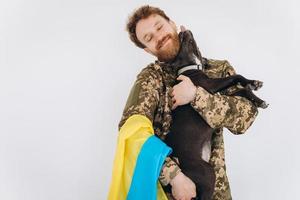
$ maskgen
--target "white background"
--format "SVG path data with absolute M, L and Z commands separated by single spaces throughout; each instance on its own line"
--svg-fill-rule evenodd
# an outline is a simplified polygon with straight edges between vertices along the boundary
M 138 72 L 155 59 L 131 43 L 125 30 L 127 17 L 133 9 L 146 3 L 162 8 L 178 26 L 183 24 L 193 32 L 202 53 L 205 57 L 217 59 L 227 59 L 235 68 L 237 72 L 247 77 L 264 81 L 264 86 L 257 94 L 271 104 L 267 110 L 261 110 L 258 117 L 247 133 L 241 136 L 236 136 L 227 131 L 224 132 L 227 167 L 233 198 L 239 200 L 274 200 L 297 199 L 300 178 L 299 143 L 299 132 L 298 128 L 300 111 L 299 104 L 299 45 L 300 25 L 299 3 L 295 0 L 263 0 L 241 1 L 237 0 L 183 1 L 130 1 L 62 0 L 43 1 L 39 0 L 0 0 L 0 200 L 101 200 L 106 199 L 111 176 L 111 171 L 117 136 L 117 126 L 130 89 Z

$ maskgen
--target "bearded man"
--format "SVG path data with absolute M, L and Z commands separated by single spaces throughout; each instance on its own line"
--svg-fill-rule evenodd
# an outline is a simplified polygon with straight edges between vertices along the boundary
M 232 96 L 228 96 L 218 93 L 214 95 L 211 94 L 199 86 L 195 86 L 188 77 L 180 75 L 177 80 L 181 80 L 180 84 L 174 85 L 177 77 L 176 72 L 172 66 L 168 65 L 168 61 L 174 59 L 178 52 L 180 47 L 180 43 L 176 24 L 159 8 L 146 5 L 135 10 L 129 18 L 126 26 L 131 40 L 136 46 L 144 50 L 158 59 L 144 68 L 139 73 L 130 93 L 119 124 L 119 131 L 130 116 L 137 114 L 145 116 L 152 122 L 155 135 L 163 141 L 169 132 L 171 120 L 171 110 L 181 105 L 190 104 L 202 117 L 214 131 L 209 147 L 209 152 L 210 156 L 209 163 L 213 166 L 216 177 L 215 186 L 213 197 L 214 200 L 228 200 L 232 199 L 228 179 L 226 174 L 225 157 L 223 137 L 223 128 L 225 127 L 234 134 L 243 134 L 252 124 L 257 115 L 257 108 L 249 101 L 242 97 Z M 192 180 L 183 174 L 180 169 L 180 161 L 174 158 L 166 157 L 160 173 L 159 180 L 163 186 L 171 186 L 172 190 L 172 194 L 168 193 L 168 199 L 185 200 L 189 200 L 196 196 L 196 192 L 195 185 Z M 203 58 L 205 63 L 202 70 L 210 77 L 214 78 L 230 76 L 235 74 L 233 67 L 225 60 L 216 60 Z

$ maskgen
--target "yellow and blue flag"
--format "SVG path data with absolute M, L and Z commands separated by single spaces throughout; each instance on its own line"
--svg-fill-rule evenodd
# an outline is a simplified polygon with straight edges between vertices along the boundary
M 114 160 L 112 179 L 108 196 L 108 200 L 167 200 L 167 197 L 163 190 L 161 185 L 158 180 L 161 169 L 165 159 L 172 151 L 170 147 L 169 147 L 156 136 L 155 136 L 151 121 L 145 116 L 136 114 L 129 117 L 121 128 L 119 133 L 116 153 Z

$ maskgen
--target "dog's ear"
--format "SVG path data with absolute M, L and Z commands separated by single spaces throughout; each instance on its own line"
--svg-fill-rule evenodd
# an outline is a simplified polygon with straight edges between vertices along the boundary
M 182 24 L 180 27 L 181 32 L 187 31 L 186 30 L 186 29 Z
M 178 36 L 180 41 L 180 44 L 182 44 L 183 40 L 183 32 L 179 32 Z
M 194 44 L 193 51 L 195 55 L 200 62 L 203 67 L 203 61 L 201 53 L 197 45 L 196 44 L 195 42 Z
M 196 40 L 195 40 L 193 35 L 191 31 L 189 31 L 193 41 L 193 52 L 196 57 L 197 57 L 201 64 L 202 65 L 203 65 L 203 61 L 201 53 L 197 45 Z

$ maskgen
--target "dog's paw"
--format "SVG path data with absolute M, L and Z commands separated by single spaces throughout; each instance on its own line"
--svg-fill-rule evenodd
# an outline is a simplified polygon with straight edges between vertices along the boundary
M 257 106 L 264 109 L 265 109 L 270 105 L 266 102 L 264 101 L 259 105 Z
M 254 80 L 253 82 L 247 85 L 248 88 L 252 90 L 256 90 L 260 89 L 263 85 L 263 82 L 262 81 Z

